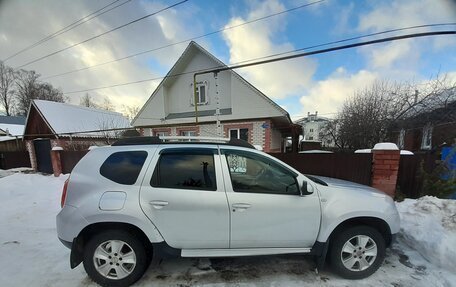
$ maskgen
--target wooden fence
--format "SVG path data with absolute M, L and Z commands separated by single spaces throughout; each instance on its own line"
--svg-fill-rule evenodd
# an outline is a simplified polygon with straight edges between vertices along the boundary
M 27 151 L 13 151 L 3 152 L 4 151 L 0 152 L 0 169 L 8 169 L 22 167 L 31 167 L 30 159 L 29 155 Z
M 85 154 L 89 151 L 62 151 L 60 152 L 60 156 L 62 167 L 62 171 L 64 174 L 71 173 L 74 167 Z
M 305 154 L 285 153 L 277 154 L 271 153 L 271 155 L 283 161 L 304 174 L 318 175 L 342 179 L 351 181 L 366 185 L 370 185 L 371 179 L 372 155 L 368 154 L 340 153 Z
M 397 187 L 401 193 L 402 193 L 407 197 L 413 198 L 417 198 L 422 194 L 423 176 L 421 170 L 423 167 L 423 170 L 429 173 L 436 167 L 439 156 L 435 154 L 416 154 L 412 156 L 401 156 L 397 182 Z

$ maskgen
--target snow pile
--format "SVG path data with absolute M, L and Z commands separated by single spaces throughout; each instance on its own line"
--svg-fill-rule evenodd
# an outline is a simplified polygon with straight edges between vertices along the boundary
M 408 199 L 396 204 L 401 218 L 401 232 L 406 243 L 421 254 L 425 258 L 430 262 L 442 268 L 452 271 L 456 270 L 456 200 L 437 199 L 436 197 L 426 196 L 416 200 Z

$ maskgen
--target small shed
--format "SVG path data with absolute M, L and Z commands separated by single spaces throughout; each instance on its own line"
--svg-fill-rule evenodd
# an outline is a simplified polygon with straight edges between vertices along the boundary
M 42 100 L 33 100 L 29 109 L 25 125 L 24 136 L 26 147 L 30 155 L 30 159 L 33 169 L 45 173 L 52 173 L 52 168 L 50 152 L 53 147 L 60 147 L 67 151 L 87 150 L 89 146 L 109 144 L 121 135 L 124 130 L 113 130 L 116 129 L 127 129 L 131 127 L 128 119 L 120 113 L 68 104 Z

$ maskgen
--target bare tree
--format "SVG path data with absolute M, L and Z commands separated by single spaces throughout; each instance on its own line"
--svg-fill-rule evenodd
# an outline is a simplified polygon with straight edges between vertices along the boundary
M 109 98 L 108 97 L 104 97 L 103 101 L 100 105 L 99 107 L 102 109 L 109 111 L 114 111 L 115 109 L 113 104 Z
M 386 81 L 380 81 L 365 89 L 357 92 L 351 97 L 345 101 L 335 121 L 325 129 L 323 130 L 324 136 L 331 137 L 339 148 L 344 148 L 356 149 L 363 148 L 371 148 L 376 143 L 388 140 L 390 138 L 392 129 L 397 126 L 400 121 L 413 118 L 421 118 L 432 111 L 447 106 L 456 101 L 456 83 L 452 81 L 446 76 L 438 76 L 433 79 L 425 83 L 416 84 L 410 83 L 393 83 Z
M 140 107 L 139 106 L 131 105 L 122 105 L 122 114 L 124 115 L 131 121 L 134 119 L 139 112 L 140 111 Z
M 87 93 L 85 95 L 80 98 L 80 105 L 85 107 L 98 108 L 98 106 L 94 100 L 93 100 L 92 96 Z
M 21 70 L 17 72 L 16 91 L 16 110 L 19 115 L 26 115 L 30 105 L 32 99 L 36 99 L 38 94 L 37 92 L 38 78 L 40 75 L 32 71 Z
M 0 63 L 0 103 L 4 110 L 6 115 L 9 116 L 12 114 L 12 110 L 14 102 L 13 103 L 14 97 L 14 87 L 16 78 L 16 74 L 14 73 L 14 69 L 5 65 L 1 60 Z
M 28 111 L 30 104 L 33 99 L 38 99 L 59 102 L 65 102 L 66 100 L 61 90 L 53 87 L 50 83 L 41 82 L 37 79 L 41 76 L 34 71 L 21 70 L 17 72 L 15 98 L 15 107 L 17 114 L 22 115 L 26 115 Z

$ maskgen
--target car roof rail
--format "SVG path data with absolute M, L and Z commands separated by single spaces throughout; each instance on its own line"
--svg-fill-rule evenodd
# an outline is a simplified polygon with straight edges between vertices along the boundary
M 117 146 L 140 145 L 156 145 L 165 143 L 174 144 L 180 144 L 184 143 L 189 144 L 196 144 L 203 143 L 208 144 L 212 143 L 236 146 L 249 148 L 254 149 L 256 148 L 245 140 L 231 138 L 190 136 L 141 136 L 139 137 L 132 137 L 120 139 L 113 143 L 111 146 Z

